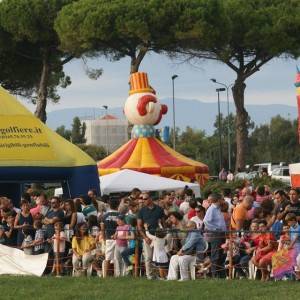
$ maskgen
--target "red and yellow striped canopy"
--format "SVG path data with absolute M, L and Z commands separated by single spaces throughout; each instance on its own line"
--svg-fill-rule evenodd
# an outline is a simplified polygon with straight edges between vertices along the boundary
M 157 139 L 152 137 L 140 137 L 142 138 L 132 139 L 109 156 L 99 162 L 98 165 L 99 175 L 105 175 L 124 169 L 129 169 L 146 173 L 185 181 L 189 182 L 193 181 L 198 182 L 202 185 L 206 182 L 209 176 L 209 171 L 208 166 L 202 163 L 195 161 L 184 156 L 175 151 Z

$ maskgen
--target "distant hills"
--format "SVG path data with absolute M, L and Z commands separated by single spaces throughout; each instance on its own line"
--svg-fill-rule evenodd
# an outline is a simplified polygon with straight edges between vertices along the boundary
M 210 135 L 214 130 L 213 124 L 217 114 L 217 103 L 209 103 L 196 100 L 176 99 L 175 105 L 176 121 L 176 126 L 183 130 L 187 126 L 204 130 Z M 104 115 L 104 110 L 99 108 L 87 107 L 80 107 L 76 108 L 72 108 L 56 110 L 48 113 L 47 125 L 53 129 L 55 129 L 59 126 L 64 125 L 68 128 L 70 128 L 74 117 L 77 116 L 81 118 L 90 118 L 102 116 Z M 252 119 L 255 123 L 257 125 L 269 122 L 271 118 L 279 114 L 283 117 L 293 119 L 297 118 L 297 108 L 292 106 L 275 104 L 273 105 L 248 105 L 247 110 Z M 162 99 L 161 102 L 168 105 L 169 111 L 160 124 L 159 127 L 166 126 L 172 126 L 172 99 Z M 125 118 L 122 107 L 118 107 L 116 108 L 109 108 L 108 113 L 116 116 L 120 118 Z M 227 102 L 221 102 L 221 112 L 227 116 Z M 235 108 L 233 103 L 230 103 L 230 111 L 234 112 Z

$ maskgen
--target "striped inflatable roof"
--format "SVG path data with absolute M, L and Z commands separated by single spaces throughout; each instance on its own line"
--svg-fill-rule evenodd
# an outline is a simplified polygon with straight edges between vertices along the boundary
M 207 165 L 188 158 L 175 151 L 171 148 L 157 139 L 155 138 L 147 138 L 144 137 L 136 139 L 132 139 L 109 156 L 98 163 L 99 173 L 101 175 L 105 175 L 124 169 L 129 169 L 151 174 L 187 181 L 195 180 L 198 181 L 203 181 L 204 176 L 207 180 L 209 170 Z

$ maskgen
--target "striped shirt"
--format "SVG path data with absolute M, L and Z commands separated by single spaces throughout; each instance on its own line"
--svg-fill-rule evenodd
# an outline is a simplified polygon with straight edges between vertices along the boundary
M 36 245 L 34 247 L 34 251 L 36 252 L 42 249 L 44 249 L 44 241 L 45 234 L 43 230 L 42 229 L 38 229 L 37 231 L 36 229 L 35 236 L 35 241 L 40 240 L 42 240 L 43 242 L 42 244 Z

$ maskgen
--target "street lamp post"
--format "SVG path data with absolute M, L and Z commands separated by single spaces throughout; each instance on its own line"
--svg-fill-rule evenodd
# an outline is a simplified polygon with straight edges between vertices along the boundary
M 229 88 L 233 86 L 233 84 L 227 85 L 223 83 L 218 82 L 215 78 L 212 78 L 211 81 L 215 83 L 225 87 L 226 91 L 227 101 L 227 128 L 227 134 L 228 152 L 228 170 L 231 170 L 231 137 L 230 124 L 229 113 L 230 115 L 229 106 Z
M 172 81 L 172 96 L 173 112 L 173 149 L 176 150 L 176 131 L 175 114 L 175 95 L 174 80 L 179 76 L 175 74 L 171 77 Z
M 108 144 L 108 122 L 107 118 L 108 112 L 108 106 L 106 105 L 104 105 L 101 107 L 105 109 L 106 123 L 106 129 L 105 127 L 106 131 L 106 139 L 105 137 L 106 141 L 106 153 L 107 157 L 109 153 Z
M 224 91 L 227 89 L 223 88 L 217 88 L 216 91 L 218 95 L 218 123 L 219 131 L 218 129 L 219 135 L 219 169 L 220 171 L 223 167 L 223 159 L 222 146 L 221 129 L 221 120 L 220 103 L 220 97 L 219 93 Z

